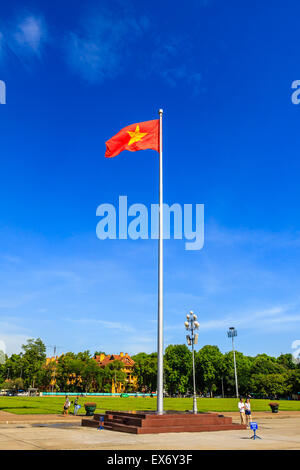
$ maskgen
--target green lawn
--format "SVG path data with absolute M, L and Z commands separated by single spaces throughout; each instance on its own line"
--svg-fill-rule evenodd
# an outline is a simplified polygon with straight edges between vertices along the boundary
M 0 397 L 0 410 L 10 412 L 16 414 L 60 414 L 62 410 L 65 398 L 63 397 Z M 96 412 L 102 412 L 108 410 L 156 410 L 156 398 L 130 397 L 131 398 L 108 397 L 81 397 L 78 403 L 82 405 L 79 414 L 85 414 L 84 403 L 89 402 L 97 402 L 97 407 Z M 227 411 L 238 411 L 237 404 L 238 400 L 233 398 L 202 398 L 198 400 L 198 411 L 214 411 L 218 412 Z M 164 398 L 164 410 L 173 410 L 184 411 L 192 409 L 192 398 Z M 295 401 L 279 400 L 280 405 L 279 410 L 286 411 L 300 411 L 300 401 Z M 268 404 L 270 400 L 251 399 L 251 403 L 252 411 L 270 411 Z M 74 407 L 71 404 L 71 413 Z M 73 397 L 69 397 L 73 401 Z

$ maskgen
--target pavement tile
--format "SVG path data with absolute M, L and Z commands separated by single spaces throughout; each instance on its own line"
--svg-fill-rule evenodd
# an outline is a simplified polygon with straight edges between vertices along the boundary
M 248 449 L 300 449 L 300 416 L 274 418 L 266 417 L 256 417 L 259 427 L 257 433 L 263 440 L 251 440 L 252 430 L 241 430 L 195 433 L 175 433 L 151 435 L 135 435 L 91 428 L 81 427 L 80 422 L 73 421 L 74 426 L 70 426 L 70 422 L 63 422 L 56 420 L 56 423 L 47 422 L 34 423 L 29 420 L 25 424 L 15 423 L 0 423 L 0 450 L 23 449 L 27 450 L 40 449 L 86 449 L 121 450 L 152 449 L 181 450 L 198 449 L 235 449 L 239 450 Z

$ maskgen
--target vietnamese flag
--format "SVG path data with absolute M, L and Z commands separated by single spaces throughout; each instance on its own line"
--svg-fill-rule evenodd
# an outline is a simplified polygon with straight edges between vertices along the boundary
M 110 158 L 114 157 L 124 150 L 135 151 L 147 149 L 151 149 L 159 152 L 159 120 L 152 120 L 149 121 L 132 124 L 122 129 L 114 136 L 106 142 L 106 148 L 105 157 Z

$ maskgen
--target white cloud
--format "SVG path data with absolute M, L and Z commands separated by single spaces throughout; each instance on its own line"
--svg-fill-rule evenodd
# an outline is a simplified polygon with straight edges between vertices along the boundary
M 0 332 L 12 336 L 41 337 L 46 344 L 60 344 L 69 350 L 76 348 L 114 352 L 124 351 L 132 354 L 140 351 L 151 352 L 156 350 L 157 296 L 155 279 L 157 274 L 153 260 L 153 244 L 130 243 L 125 251 L 121 245 L 106 244 L 105 249 L 95 256 L 95 251 L 90 251 L 90 238 L 79 237 L 75 245 L 74 240 L 56 245 L 55 257 L 41 240 L 36 239 L 28 257 L 28 250 L 9 254 L 20 258 L 23 262 L 7 264 L 1 275 L 0 306 L 7 309 L 2 317 L 19 326 L 13 330 L 4 324 L 0 324 Z M 197 256 L 188 258 L 185 252 L 181 252 L 175 242 L 168 245 L 165 268 L 165 345 L 184 340 L 183 320 L 188 310 L 193 309 L 198 315 L 201 331 L 208 332 L 208 336 L 217 337 L 230 326 L 243 330 L 243 334 L 266 331 L 266 341 L 273 341 L 273 332 L 287 331 L 293 333 L 299 322 L 299 312 L 300 300 L 295 294 L 298 288 L 297 265 L 288 269 L 276 266 L 276 252 L 272 255 L 271 263 L 262 258 L 263 249 L 256 257 L 256 250 L 243 250 L 228 236 L 226 240 L 209 242 L 213 247 L 212 251 L 203 251 Z M 19 315 L 19 319 L 8 318 L 9 308 L 15 308 L 14 315 Z M 36 296 L 26 297 L 34 286 Z M 4 254 L 10 250 L 2 243 Z M 266 240 L 266 249 L 270 249 L 270 245 Z M 258 236 L 256 242 L 261 243 Z
M 184 37 L 179 34 L 172 38 L 166 37 L 162 34 L 158 34 L 151 55 L 151 60 L 147 64 L 146 74 L 156 75 L 162 77 L 170 86 L 174 87 L 181 83 L 187 84 L 194 93 L 199 93 L 202 82 L 202 74 L 195 67 L 195 60 L 193 60 L 193 52 L 191 46 L 191 41 L 189 37 Z
M 82 26 L 80 33 L 69 32 L 66 38 L 66 50 L 67 60 L 72 68 L 77 72 L 85 79 L 91 82 L 100 82 L 107 77 L 113 77 L 119 74 L 125 66 L 130 55 L 130 49 L 134 50 L 134 43 L 149 26 L 144 17 L 137 20 L 124 9 L 118 16 L 103 8 L 81 22 Z
M 288 305 L 281 306 L 275 306 L 268 309 L 256 310 L 251 310 L 235 312 L 224 317 L 206 321 L 197 320 L 200 322 L 200 330 L 203 331 L 225 330 L 229 327 L 232 326 L 243 329 L 259 330 L 265 324 L 271 325 L 272 324 L 293 323 L 298 322 L 300 318 L 299 315 L 286 315 L 286 313 L 293 307 Z M 183 329 L 183 323 L 165 327 L 166 331 L 178 330 L 179 331 Z
M 221 227 L 214 223 L 207 224 L 205 229 L 206 237 L 206 244 L 211 243 L 221 246 L 252 245 L 269 249 L 296 247 L 300 247 L 300 232 L 295 232 L 282 231 L 280 232 L 267 232 L 262 230 L 236 229 L 228 229 L 224 227 Z
M 0 303 L 0 309 L 15 309 L 24 305 L 37 297 L 38 293 L 29 293 L 18 296 L 16 296 L 14 292 L 11 296 L 12 297 L 8 297 L 5 299 L 1 298 Z
M 121 330 L 125 332 L 135 332 L 135 329 L 129 325 L 119 322 L 108 321 L 104 320 L 100 320 L 91 318 L 73 319 L 69 318 L 71 319 L 66 319 L 69 321 L 86 325 L 98 325 L 104 327 L 102 328 Z
M 27 340 L 33 336 L 29 336 L 26 330 L 19 325 L 21 318 L 15 317 L 7 320 L 0 319 L 0 350 L 4 351 L 8 356 L 14 353 L 20 353 L 22 344 L 26 344 Z
M 6 344 L 4 340 L 0 340 L 0 351 L 4 351 L 2 352 L 6 353 Z
M 134 69 L 141 79 L 146 75 L 162 77 L 170 86 L 175 86 L 179 83 L 188 84 L 194 92 L 199 92 L 202 81 L 202 75 L 194 66 L 195 62 L 191 48 L 192 41 L 187 37 L 176 36 L 176 38 L 163 37 L 156 24 L 147 16 L 139 16 L 130 2 L 118 2 L 114 8 L 111 1 L 108 8 L 102 5 L 90 10 L 89 15 L 81 18 L 76 30 L 67 32 L 63 38 L 57 38 L 53 43 L 59 52 L 63 47 L 66 60 L 70 67 L 84 79 L 93 83 L 100 82 L 107 78 L 113 78 L 127 70 L 132 73 L 132 64 L 134 60 Z M 4 26 L 0 32 L 0 60 L 4 49 L 4 45 L 16 55 L 25 64 L 29 57 L 40 57 L 46 42 L 50 41 L 46 21 L 42 16 L 27 13 L 11 23 L 10 27 Z M 151 29 L 154 39 L 149 41 L 146 33 Z
M 21 351 L 21 347 L 22 345 L 27 343 L 27 341 L 30 337 L 30 336 L 22 334 L 8 334 L 2 333 L 0 337 L 0 350 L 2 350 L 9 356 L 12 354 L 17 354 Z
M 47 36 L 47 32 L 46 27 L 44 21 L 41 17 L 37 17 L 30 15 L 22 19 L 18 24 L 16 28 L 16 31 L 13 35 L 14 40 L 17 45 L 21 47 L 25 51 L 29 51 L 37 55 L 40 55 L 42 43 L 46 41 Z
M 4 254 L 0 254 L 0 260 L 3 260 L 1 261 L 9 263 L 13 264 L 21 262 L 21 258 L 17 256 L 6 253 L 2 253 Z M 0 40 L 1 42 L 1 37 Z
M 4 41 L 4 37 L 2 32 L 0 30 L 0 60 L 1 60 L 3 55 Z
M 6 21 L 3 25 L 1 22 L 0 41 L 0 59 L 9 59 L 9 57 L 17 57 L 22 64 L 26 67 L 26 61 L 31 57 L 40 57 L 42 53 L 44 45 L 48 39 L 47 28 L 45 21 L 42 17 L 31 14 L 22 15 L 12 21 Z
M 117 10 L 102 9 L 92 13 L 81 21 L 80 32 L 69 32 L 66 37 L 65 47 L 67 60 L 70 66 L 85 79 L 91 82 L 100 82 L 106 78 L 112 78 L 129 69 L 132 74 L 132 64 L 134 60 L 134 69 L 142 80 L 146 75 L 162 77 L 169 85 L 175 86 L 179 83 L 188 84 L 194 92 L 199 92 L 202 81 L 202 74 L 194 66 L 193 53 L 190 49 L 191 40 L 187 37 L 182 37 L 178 34 L 171 41 L 169 37 L 163 36 L 157 28 L 158 25 L 145 16 L 141 17 L 135 13 L 132 5 L 128 8 L 129 3 L 125 1 L 123 7 L 119 5 Z M 149 42 L 146 34 L 151 27 L 154 39 Z

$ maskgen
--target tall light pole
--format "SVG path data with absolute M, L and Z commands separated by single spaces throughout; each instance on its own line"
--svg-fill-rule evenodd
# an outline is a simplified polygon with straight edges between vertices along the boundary
M 189 333 L 186 337 L 188 345 L 193 347 L 192 348 L 192 352 L 193 374 L 193 413 L 197 415 L 197 406 L 196 391 L 195 370 L 194 349 L 194 345 L 197 344 L 198 340 L 198 334 L 194 332 L 199 328 L 199 324 L 197 320 L 197 316 L 192 312 L 194 311 L 190 311 L 190 312 L 187 316 L 187 322 L 186 320 L 184 324 L 186 328 L 186 329 Z
M 238 386 L 237 372 L 236 365 L 236 361 L 234 345 L 234 337 L 237 336 L 237 331 L 234 327 L 230 327 L 227 333 L 227 334 L 230 339 L 231 336 L 232 340 L 232 346 L 234 361 L 235 382 L 236 390 L 236 395 L 237 399 L 239 397 Z

